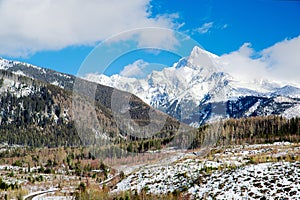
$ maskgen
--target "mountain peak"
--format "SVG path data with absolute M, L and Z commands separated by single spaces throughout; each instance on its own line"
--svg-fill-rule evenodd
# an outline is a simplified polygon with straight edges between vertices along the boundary
M 218 56 L 210 52 L 205 50 L 202 48 L 198 46 L 194 46 L 192 50 L 189 57 L 195 57 L 204 56 L 202 55 L 208 56 L 208 57 L 217 59 L 218 57 Z
M 0 58 L 0 69 L 2 69 L 6 70 L 12 66 L 13 61 L 10 61 L 5 59 L 1 57 Z
M 195 46 L 188 57 L 183 58 L 177 63 L 176 68 L 187 67 L 191 68 L 191 69 L 203 71 L 201 70 L 206 69 L 205 71 L 216 71 L 217 64 L 219 56 L 218 58 L 218 56 L 207 51 L 197 46 Z

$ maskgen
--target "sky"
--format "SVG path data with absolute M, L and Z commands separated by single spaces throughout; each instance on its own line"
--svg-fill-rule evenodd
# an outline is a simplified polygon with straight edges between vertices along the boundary
M 0 57 L 27 62 L 35 65 L 52 69 L 62 72 L 76 75 L 80 70 L 89 61 L 89 56 L 95 54 L 94 60 L 89 64 L 102 68 L 97 72 L 109 75 L 118 73 L 124 76 L 142 76 L 154 69 L 158 70 L 171 65 L 183 56 L 187 56 L 193 44 L 197 44 L 204 49 L 222 57 L 224 61 L 231 63 L 228 70 L 234 73 L 240 73 L 250 77 L 257 75 L 250 72 L 254 69 L 262 74 L 266 74 L 272 71 L 272 76 L 281 77 L 298 81 L 295 71 L 300 73 L 300 64 L 298 53 L 300 49 L 300 1 L 260 0 L 230 0 L 226 1 L 216 0 L 127 0 L 95 0 L 91 1 L 79 0 L 25 0 L 0 0 Z M 163 29 L 148 29 L 146 27 L 158 27 Z M 117 55 L 115 51 L 116 47 L 120 50 Z M 185 40 L 192 41 L 186 45 Z

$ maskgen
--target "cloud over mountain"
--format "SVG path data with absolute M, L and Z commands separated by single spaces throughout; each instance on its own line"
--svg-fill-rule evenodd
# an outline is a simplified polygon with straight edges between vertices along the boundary
M 246 43 L 239 48 L 239 50 L 223 55 L 219 58 L 225 63 L 224 69 L 235 76 L 245 80 L 260 79 L 265 78 L 269 79 L 273 79 L 286 82 L 287 83 L 293 83 L 299 86 L 300 84 L 299 76 L 300 70 L 300 59 L 299 55 L 300 43 L 300 36 L 290 39 L 286 39 L 271 46 L 259 52 L 255 52 L 250 43 Z
M 142 77 L 144 74 L 143 70 L 148 66 L 149 66 L 149 63 L 146 62 L 140 59 L 140 60 L 135 61 L 135 62 L 124 67 L 124 68 L 120 73 L 121 76 L 130 77 Z

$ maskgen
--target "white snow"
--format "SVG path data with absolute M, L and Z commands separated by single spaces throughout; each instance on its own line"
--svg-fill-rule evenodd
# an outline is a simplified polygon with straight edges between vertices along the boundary
M 117 188 L 111 192 L 115 193 L 128 190 L 135 190 L 139 191 L 145 189 L 150 193 L 156 193 L 158 194 L 172 192 L 175 190 L 184 190 L 194 198 L 191 199 L 242 199 L 243 197 L 247 199 L 255 199 L 263 197 L 267 199 L 274 199 L 278 197 L 283 197 L 287 198 L 292 197 L 296 199 L 300 198 L 300 162 L 285 162 L 285 161 L 254 164 L 250 164 L 248 159 L 252 156 L 266 155 L 267 154 L 275 158 L 282 156 L 286 156 L 292 149 L 295 152 L 299 151 L 299 144 L 295 144 L 287 142 L 278 142 L 270 144 L 240 145 L 226 148 L 222 152 L 213 154 L 210 158 L 203 158 L 196 156 L 197 152 L 171 156 L 170 162 L 157 162 L 159 163 L 144 166 L 128 175 L 127 177 L 117 184 Z M 272 153 L 276 150 L 277 154 Z
M 300 104 L 297 104 L 297 105 L 288 109 L 284 111 L 283 116 L 287 118 L 291 118 L 297 116 L 299 117 L 300 115 Z
M 13 62 L 2 58 L 0 58 L 0 69 L 7 70 L 9 68 L 13 66 Z
M 17 61 L 9 60 L 2 58 L 0 58 L 0 69 L 5 70 L 9 70 L 7 69 L 11 68 L 15 65 L 21 64 L 22 65 L 28 67 L 33 68 L 40 71 L 45 74 L 46 72 L 46 70 L 40 67 L 26 63 Z M 25 75 L 23 71 L 17 70 L 19 71 L 13 72 L 12 73 L 21 75 Z M 28 76 L 27 74 L 26 76 Z
M 251 107 L 250 108 L 245 114 L 247 116 L 249 116 L 257 109 L 261 102 L 259 101 L 257 102 Z
M 39 195 L 45 194 L 43 193 L 48 193 L 58 191 L 58 188 L 50 188 L 50 189 L 42 191 L 33 192 L 28 194 L 29 195 L 24 196 L 24 200 L 25 199 L 32 196 L 38 195 L 37 197 L 38 199 Z M 36 197 L 32 198 L 35 199 L 35 198 Z
M 277 97 L 273 100 L 278 103 L 283 103 L 288 102 L 289 103 L 293 103 L 298 102 L 288 97 L 280 96 Z
M 4 79 L 3 80 L 3 84 L 1 88 L 0 86 L 0 94 L 8 91 L 17 96 L 18 97 L 20 97 L 27 96 L 33 92 L 33 87 L 19 82 L 15 80 L 6 78 Z
M 300 197 L 299 189 L 300 185 L 296 180 L 300 178 L 300 172 L 294 168 L 298 168 L 300 163 L 294 163 L 283 162 L 279 163 L 265 163 L 238 168 L 237 170 L 226 172 L 214 172 L 210 177 L 205 184 L 193 186 L 188 191 L 193 195 L 195 199 L 205 197 L 208 199 L 216 198 L 217 199 L 258 199 L 264 197 L 267 199 L 286 198 L 292 197 L 296 199 Z M 289 193 L 294 191 L 295 194 Z

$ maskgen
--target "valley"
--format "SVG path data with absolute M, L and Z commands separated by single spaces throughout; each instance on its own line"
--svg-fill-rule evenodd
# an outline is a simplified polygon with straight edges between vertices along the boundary
M 102 164 L 98 159 L 90 158 L 87 149 L 74 148 L 54 149 L 19 150 L 20 146 L 9 149 L 13 153 L 2 159 L 0 164 L 1 182 L 15 185 L 14 187 L 9 186 L 7 190 L 0 193 L 2 197 L 12 199 L 21 196 L 25 199 L 63 199 L 72 199 L 74 195 L 83 198 L 87 197 L 95 199 L 112 199 L 116 196 L 128 195 L 135 199 L 146 197 L 151 194 L 151 199 L 220 199 L 229 198 L 240 199 L 244 198 L 251 199 L 278 199 L 285 198 L 298 199 L 300 195 L 299 191 L 300 185 L 300 143 L 281 142 L 269 143 L 271 144 L 235 145 L 203 148 L 186 151 L 170 149 L 155 152 L 148 152 L 143 156 L 156 154 L 154 159 L 135 164 L 132 160 L 137 158 L 131 157 L 112 168 Z M 16 157 L 17 151 L 25 153 L 25 157 L 20 155 Z M 1 152 L 9 148 L 2 146 Z M 37 155 L 44 157 L 36 159 Z
M 61 0 L 0 0 L 0 200 L 300 200 L 300 0 L 270 0 L 232 1 L 208 0 L 175 1 L 157 0 Z

